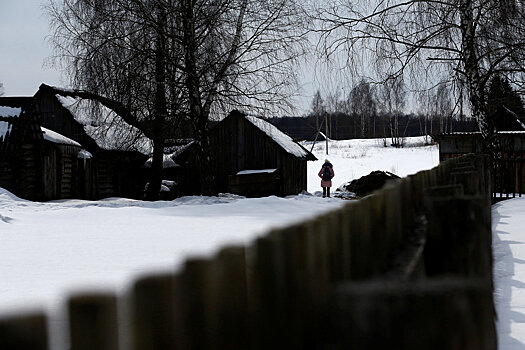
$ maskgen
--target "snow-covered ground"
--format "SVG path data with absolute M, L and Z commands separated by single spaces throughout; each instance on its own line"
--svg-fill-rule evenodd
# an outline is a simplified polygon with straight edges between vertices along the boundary
M 402 177 L 412 174 L 424 169 L 429 169 L 439 164 L 438 145 L 425 145 L 425 137 L 411 137 L 406 139 L 405 148 L 384 147 L 383 139 L 363 139 L 336 141 L 330 139 L 328 147 L 328 155 L 326 155 L 326 141 L 316 142 L 313 152 L 319 161 L 308 162 L 308 192 L 313 193 L 320 190 L 320 180 L 317 175 L 325 159 L 329 159 L 334 166 L 335 176 L 333 180 L 334 189 L 345 183 L 370 173 L 375 170 L 388 171 Z M 304 142 L 303 146 L 309 150 L 312 148 L 312 142 Z M 388 146 L 391 140 L 387 139 Z
M 118 198 L 114 198 L 98 201 L 64 200 L 45 203 L 38 203 L 22 200 L 0 188 L 0 232 L 2 243 L 0 247 L 0 311 L 38 305 L 54 305 L 69 291 L 92 287 L 119 290 L 133 277 L 143 272 L 178 268 L 187 256 L 204 256 L 212 254 L 220 247 L 229 244 L 246 244 L 270 228 L 290 223 L 340 206 L 342 202 L 336 199 L 327 200 L 309 195 L 300 195 L 287 198 L 271 197 L 252 199 L 228 195 L 217 197 L 185 197 L 172 201 L 147 202 Z
M 524 197 L 507 200 L 498 203 L 492 206 L 493 245 L 494 263 L 495 301 L 498 318 L 497 327 L 500 350 L 525 350 L 525 195 Z

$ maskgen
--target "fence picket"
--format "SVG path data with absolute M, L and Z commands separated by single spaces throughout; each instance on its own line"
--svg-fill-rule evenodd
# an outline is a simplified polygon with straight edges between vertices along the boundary
M 68 304 L 69 316 L 69 329 L 71 349 L 76 350 L 90 350 L 94 349 L 101 350 L 118 350 L 119 346 L 118 340 L 117 305 L 117 300 L 115 296 L 110 294 L 86 294 L 71 297 Z
M 16 316 L 0 319 L 0 349 L 5 350 L 48 350 L 47 319 L 45 315 L 41 314 Z

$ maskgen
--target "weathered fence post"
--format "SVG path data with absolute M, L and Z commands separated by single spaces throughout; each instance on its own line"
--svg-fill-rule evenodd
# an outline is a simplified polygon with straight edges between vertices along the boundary
M 342 285 L 334 292 L 331 303 L 332 316 L 330 324 L 333 330 L 334 349 L 351 349 L 355 350 L 386 349 L 419 350 L 424 349 L 449 350 L 462 350 L 467 349 L 488 350 L 497 349 L 497 339 L 494 321 L 495 315 L 492 300 L 492 285 L 485 279 L 451 278 L 413 281 L 409 283 L 402 283 L 394 281 L 353 282 Z
M 35 314 L 33 315 L 19 316 L 0 319 L 0 349 L 5 350 L 48 350 L 47 320 L 44 314 Z
M 246 251 L 244 247 L 224 247 L 212 261 L 210 281 L 210 299 L 208 311 L 210 332 L 210 348 L 219 350 L 222 349 L 249 349 L 251 341 L 248 302 L 246 260 Z
M 103 350 L 119 350 L 118 339 L 117 306 L 117 300 L 114 295 L 104 294 L 85 294 L 71 297 L 68 304 L 69 314 L 69 328 L 71 350 L 90 350 L 94 349 Z
M 210 339 L 209 315 L 207 311 L 209 307 L 210 299 L 210 273 L 212 264 L 210 259 L 194 258 L 187 260 L 183 270 L 175 276 L 175 288 L 174 292 L 175 302 L 175 330 L 174 334 L 177 344 L 177 349 L 185 349 L 200 350 L 208 348 Z
M 464 197 L 427 198 L 428 224 L 427 242 L 425 249 L 425 265 L 429 276 L 444 274 L 460 274 L 464 276 L 492 278 L 491 225 L 491 218 L 490 203 L 486 196 L 468 196 Z
M 256 350 L 283 348 L 291 348 L 290 334 L 291 324 L 290 306 L 292 302 L 289 298 L 291 297 L 288 287 L 288 279 L 292 278 L 287 267 L 283 238 L 278 230 L 270 232 L 266 237 L 259 238 L 248 250 L 248 300 L 250 304 L 250 310 L 252 333 L 252 348 Z
M 359 279 L 366 278 L 372 262 L 370 260 L 371 258 L 368 251 L 371 239 L 370 234 L 372 222 L 371 223 L 370 201 L 366 201 L 362 199 L 357 205 L 349 207 L 348 215 L 350 223 L 351 241 L 351 247 L 350 251 L 351 261 L 351 273 L 352 279 Z
M 176 349 L 176 341 L 174 335 L 175 326 L 174 317 L 176 310 L 176 306 L 174 302 L 174 296 L 175 276 L 171 274 L 164 275 L 148 276 L 138 280 L 134 285 L 132 297 L 132 350 L 139 350 L 170 349 Z
M 283 240 L 285 252 L 286 269 L 289 273 L 286 282 L 286 289 L 289 293 L 290 331 L 290 349 L 300 349 L 304 347 L 307 342 L 305 338 L 305 329 L 310 321 L 311 313 L 311 282 L 309 279 L 311 271 L 311 262 L 308 261 L 308 252 L 309 244 L 308 240 L 312 237 L 308 234 L 308 228 L 306 224 L 296 225 L 281 230 L 280 236 Z
M 351 277 L 351 245 L 352 245 L 351 241 L 352 237 L 351 226 L 350 219 L 351 221 L 351 212 L 353 207 L 356 203 L 349 203 L 344 206 L 339 212 L 340 232 L 338 244 L 340 245 L 342 272 L 341 280 L 349 280 Z

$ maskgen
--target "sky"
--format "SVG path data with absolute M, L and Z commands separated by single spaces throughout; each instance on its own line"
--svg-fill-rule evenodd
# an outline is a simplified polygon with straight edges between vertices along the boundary
M 44 64 L 52 52 L 51 47 L 46 38 L 50 33 L 47 19 L 42 8 L 43 1 L 37 0 L 0 0 L 0 80 L 3 84 L 5 95 L 12 96 L 25 96 L 32 95 L 38 90 L 38 86 L 44 82 L 50 85 L 62 85 L 60 72 Z
M 52 54 L 52 46 L 47 40 L 50 33 L 49 22 L 42 5 L 48 2 L 44 0 L 0 0 L 0 81 L 4 86 L 4 96 L 31 96 L 36 92 L 41 83 L 64 87 L 69 86 L 59 70 L 49 65 L 49 58 Z M 302 70 L 300 86 L 302 90 L 296 100 L 297 109 L 296 114 L 307 113 L 314 93 L 315 85 L 314 81 L 318 79 L 314 71 L 318 69 L 312 64 L 306 64 Z

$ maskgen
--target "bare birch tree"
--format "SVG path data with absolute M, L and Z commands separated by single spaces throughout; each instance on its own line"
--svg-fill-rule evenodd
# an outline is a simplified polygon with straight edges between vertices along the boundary
M 368 82 L 362 79 L 352 88 L 348 96 L 347 104 L 349 113 L 359 117 L 359 134 L 361 138 L 365 138 L 368 135 L 375 134 L 375 119 L 377 111 L 376 92 L 373 86 Z M 370 128 L 372 128 L 372 132 L 370 132 Z
M 396 147 L 402 147 L 404 144 L 404 133 L 402 133 L 399 127 L 399 117 L 403 112 L 406 102 L 405 94 L 406 94 L 404 82 L 401 75 L 399 77 L 386 80 L 379 88 L 378 94 L 382 111 L 389 119 L 389 128 L 391 140 L 391 144 Z
M 523 61 L 525 42 L 525 4 L 518 0 L 407 0 L 403 1 L 387 0 L 357 1 L 335 0 L 319 11 L 316 17 L 320 18 L 320 31 L 328 56 L 343 50 L 348 58 L 349 66 L 373 56 L 378 71 L 389 77 L 417 72 L 416 80 L 422 80 L 424 72 L 437 77 L 445 74 L 450 79 L 461 79 L 465 82 L 472 114 L 476 119 L 488 150 L 492 148 L 493 128 L 488 117 L 486 95 L 486 85 L 492 75 L 498 72 L 505 72 L 511 75 L 516 83 L 522 83 L 524 70 Z
M 319 125 L 321 121 L 322 123 L 322 118 L 326 112 L 326 108 L 325 103 L 321 95 L 319 90 L 317 90 L 312 100 L 311 105 L 311 115 L 315 117 L 316 123 L 316 127 L 315 125 L 316 130 L 319 130 Z

